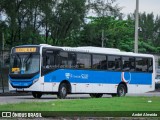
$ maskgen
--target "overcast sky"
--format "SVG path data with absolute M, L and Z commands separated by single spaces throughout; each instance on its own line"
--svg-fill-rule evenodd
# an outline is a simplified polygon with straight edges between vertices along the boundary
M 156 15 L 159 15 L 160 17 L 160 0 L 139 0 L 139 12 L 143 13 L 144 12 L 149 13 L 153 12 L 155 16 Z M 117 0 L 116 3 L 119 4 L 120 7 L 122 7 L 124 8 L 120 11 L 125 14 L 132 13 L 133 13 L 136 7 L 136 0 Z

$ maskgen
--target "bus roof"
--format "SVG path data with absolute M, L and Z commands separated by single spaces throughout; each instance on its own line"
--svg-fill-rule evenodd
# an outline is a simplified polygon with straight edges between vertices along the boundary
M 65 51 L 72 51 L 79 52 L 94 53 L 105 54 L 109 54 L 113 55 L 111 54 L 115 55 L 113 54 L 118 55 L 131 56 L 135 56 L 139 57 L 137 56 L 143 57 L 141 56 L 146 57 L 154 57 L 153 55 L 149 54 L 136 53 L 130 52 L 120 51 L 119 49 L 113 48 L 108 48 L 96 47 L 90 46 L 74 47 L 68 47 L 54 46 L 46 44 L 42 44 L 38 45 L 22 45 L 25 46 L 39 46 L 43 47 L 54 48 L 61 49 Z M 19 47 L 21 46 L 16 46 Z

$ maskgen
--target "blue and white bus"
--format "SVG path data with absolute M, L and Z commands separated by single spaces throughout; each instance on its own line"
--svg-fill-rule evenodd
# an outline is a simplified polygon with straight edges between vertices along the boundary
M 44 94 L 57 94 L 58 98 L 62 99 L 66 98 L 67 94 L 90 94 L 91 97 L 99 98 L 104 94 L 109 94 L 113 96 L 125 96 L 126 93 L 143 93 L 155 90 L 155 60 L 153 55 L 145 54 L 140 54 L 129 52 L 123 52 L 118 49 L 93 47 L 89 46 L 83 47 L 63 47 L 53 46 L 45 44 L 38 45 L 26 45 L 13 47 L 11 51 L 11 55 L 9 79 L 9 91 L 20 92 L 32 92 L 33 98 L 40 98 Z

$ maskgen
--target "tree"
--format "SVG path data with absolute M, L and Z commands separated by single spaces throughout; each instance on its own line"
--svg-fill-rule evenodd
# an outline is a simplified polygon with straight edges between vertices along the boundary
M 79 29 L 80 29 L 81 25 L 83 22 L 86 8 L 85 4 L 86 0 L 80 0 L 82 1 L 76 0 L 46 0 L 45 2 L 40 0 L 11 0 L 13 1 L 6 0 L 2 0 L 1 3 L 0 8 L 0 12 L 3 11 L 3 12 L 6 16 L 5 22 L 8 27 L 8 33 L 7 42 L 10 46 L 10 47 L 21 44 L 26 44 L 28 43 L 33 44 L 37 44 L 43 42 L 47 43 L 51 43 L 50 41 L 52 38 L 52 44 L 55 45 L 62 45 L 64 40 L 70 36 L 70 34 Z M 45 34 L 45 37 L 41 36 L 41 34 Z
M 159 49 L 158 47 L 160 44 L 159 37 L 160 39 L 160 32 L 159 34 L 160 26 L 160 20 L 158 16 L 157 15 L 156 20 L 153 13 L 146 14 L 144 11 L 144 13 L 140 13 L 139 16 L 139 52 L 158 53 Z M 133 21 L 135 20 L 134 15 L 135 14 L 132 14 L 128 15 L 128 20 L 133 20 Z
M 52 17 L 51 17 L 49 26 L 51 33 L 51 37 L 53 41 L 53 43 L 51 44 L 58 45 L 63 44 L 63 40 L 69 36 L 72 32 L 74 30 L 79 29 L 81 25 L 84 21 L 85 9 L 85 0 L 62 0 L 61 2 L 59 1 L 56 6 L 55 9 L 56 10 L 52 13 Z
M 133 45 L 134 37 L 133 39 L 134 33 L 134 26 L 133 21 L 129 20 L 117 20 L 116 18 L 112 17 L 104 17 L 102 18 L 98 17 L 93 17 L 89 19 L 91 19 L 91 22 L 87 24 L 81 32 L 81 45 L 84 45 L 99 46 L 100 48 L 101 44 L 101 26 L 103 21 L 103 27 L 105 32 L 104 33 L 105 39 L 106 37 L 105 47 L 109 47 L 118 48 L 122 50 L 129 51 L 133 51 Z

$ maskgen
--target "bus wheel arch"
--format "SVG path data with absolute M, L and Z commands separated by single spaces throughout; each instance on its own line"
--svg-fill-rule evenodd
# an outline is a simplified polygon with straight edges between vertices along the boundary
M 117 96 L 122 97 L 123 95 L 124 97 L 127 92 L 128 92 L 128 88 L 126 83 L 122 82 L 120 83 L 119 84 L 117 88 Z
M 70 94 L 71 92 L 71 85 L 69 81 L 65 80 L 63 80 L 59 85 L 57 96 L 59 99 L 65 99 L 65 98 L 69 92 Z

